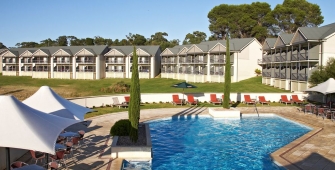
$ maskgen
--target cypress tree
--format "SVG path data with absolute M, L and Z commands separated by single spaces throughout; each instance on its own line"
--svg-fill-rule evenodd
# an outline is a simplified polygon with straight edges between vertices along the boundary
M 231 72 L 230 55 L 230 50 L 229 37 L 228 32 L 227 30 L 226 41 L 226 55 L 225 75 L 224 92 L 224 97 L 223 108 L 225 108 L 229 109 L 230 107 L 229 103 L 230 99 L 231 81 Z
M 138 127 L 140 116 L 140 85 L 139 81 L 138 62 L 138 57 L 136 53 L 136 49 L 134 45 L 133 55 L 132 74 L 130 90 L 130 99 L 128 112 L 128 116 L 131 123 L 130 134 L 129 133 L 130 138 L 133 142 L 137 142 L 138 138 Z

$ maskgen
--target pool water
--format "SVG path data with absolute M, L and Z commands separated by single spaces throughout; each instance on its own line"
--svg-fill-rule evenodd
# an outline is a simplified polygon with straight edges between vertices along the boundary
M 281 169 L 270 159 L 270 154 L 280 148 L 312 130 L 307 127 L 282 118 L 277 116 L 255 117 L 250 117 L 239 119 L 215 119 L 205 116 L 196 117 L 178 118 L 173 118 L 151 121 L 149 122 L 153 148 L 153 152 L 152 169 L 157 170 L 164 170 L 171 169 L 175 170 L 182 169 L 216 169 L 229 170 L 233 169 L 238 170 L 251 169 L 270 169 L 268 170 Z M 138 168 L 142 170 L 147 168 Z

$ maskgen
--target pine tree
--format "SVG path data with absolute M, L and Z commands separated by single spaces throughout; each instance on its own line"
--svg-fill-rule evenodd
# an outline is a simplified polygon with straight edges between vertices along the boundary
M 133 142 L 137 142 L 138 138 L 138 127 L 140 116 L 140 85 L 139 81 L 138 62 L 138 57 L 136 53 L 136 48 L 134 45 L 133 55 L 132 74 L 130 92 L 130 98 L 128 114 L 129 119 L 131 123 L 131 127 L 129 137 L 130 135 L 130 138 Z
M 225 108 L 229 109 L 230 107 L 229 103 L 230 99 L 231 81 L 231 73 L 230 56 L 230 50 L 229 37 L 228 32 L 227 30 L 226 43 L 226 55 L 225 75 L 224 92 L 224 97 L 223 108 Z

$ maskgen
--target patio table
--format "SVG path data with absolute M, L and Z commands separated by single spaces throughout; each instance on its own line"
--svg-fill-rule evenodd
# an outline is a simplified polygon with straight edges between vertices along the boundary
M 78 132 L 64 132 L 66 133 L 61 133 L 59 136 L 66 138 L 69 137 L 79 137 L 79 136 Z
M 42 167 L 35 164 L 33 164 L 31 165 L 23 166 L 19 168 L 15 168 L 15 170 L 44 170 L 46 169 Z
M 55 148 L 56 152 L 58 150 L 65 150 L 66 148 L 66 146 L 62 144 L 56 143 Z

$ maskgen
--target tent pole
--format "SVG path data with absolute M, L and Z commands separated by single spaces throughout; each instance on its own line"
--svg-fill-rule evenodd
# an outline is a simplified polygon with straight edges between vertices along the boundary
M 8 147 L 6 147 L 6 156 L 7 154 L 6 168 L 8 170 L 10 170 L 10 148 Z

